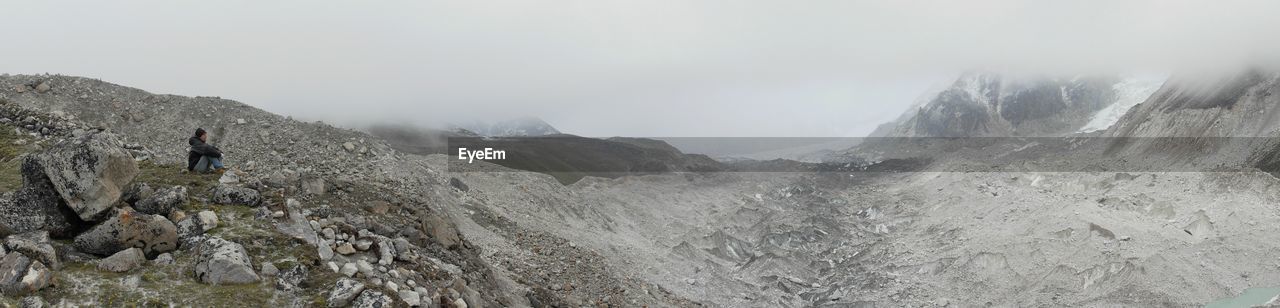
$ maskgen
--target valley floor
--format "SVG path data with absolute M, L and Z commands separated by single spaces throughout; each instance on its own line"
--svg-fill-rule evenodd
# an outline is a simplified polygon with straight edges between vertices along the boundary
M 487 212 L 532 229 L 545 231 L 601 253 L 624 275 L 656 283 L 683 297 L 713 306 L 1194 306 L 1238 295 L 1248 289 L 1280 286 L 1280 247 L 1275 237 L 1280 210 L 1275 207 L 1279 180 L 1264 173 L 1097 173 L 937 173 L 850 174 L 742 173 L 656 175 L 609 180 L 592 178 L 558 189 L 549 177 L 519 172 L 457 172 L 470 186 L 468 212 Z

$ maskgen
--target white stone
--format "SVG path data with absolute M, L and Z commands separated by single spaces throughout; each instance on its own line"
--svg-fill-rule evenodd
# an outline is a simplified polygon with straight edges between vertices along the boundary
M 340 273 L 348 277 L 353 277 L 356 272 L 358 272 L 358 268 L 356 264 L 352 263 L 347 263 L 342 266 Z
M 204 231 L 208 231 L 217 227 L 219 220 L 215 212 L 207 210 L 197 213 L 196 218 L 199 220 Z

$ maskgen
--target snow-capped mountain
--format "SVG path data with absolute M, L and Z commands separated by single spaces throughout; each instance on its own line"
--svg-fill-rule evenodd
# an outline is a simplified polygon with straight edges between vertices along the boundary
M 907 137 L 1040 136 L 1060 136 L 1083 131 L 1095 131 L 1111 125 L 1125 110 L 1139 103 L 1154 90 L 1156 82 L 1110 76 L 1034 77 L 1014 76 L 989 72 L 970 72 L 962 75 L 949 87 L 941 91 L 900 118 L 889 136 Z

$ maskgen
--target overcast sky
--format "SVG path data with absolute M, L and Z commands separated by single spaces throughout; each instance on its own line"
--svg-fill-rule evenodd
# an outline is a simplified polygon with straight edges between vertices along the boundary
M 921 93 L 971 68 L 1067 73 L 1091 71 L 1145 72 L 1263 60 L 1280 56 L 1280 1 L 839 1 L 559 0 L 537 1 L 469 0 L 463 1 L 27 1 L 5 4 L 0 20 L 5 31 L 0 73 L 55 73 L 93 77 L 158 93 L 218 96 L 237 100 L 277 113 L 347 125 L 379 121 L 418 121 L 424 124 L 477 117 L 539 116 L 566 132 L 590 136 L 860 136 L 902 112 Z

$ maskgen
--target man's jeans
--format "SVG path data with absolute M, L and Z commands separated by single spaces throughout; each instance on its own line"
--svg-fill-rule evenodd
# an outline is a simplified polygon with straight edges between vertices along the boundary
M 207 156 L 202 156 L 198 163 L 196 165 L 194 169 L 195 171 L 204 173 L 214 171 L 214 170 L 223 168 L 224 166 L 220 158 L 218 158 Z

